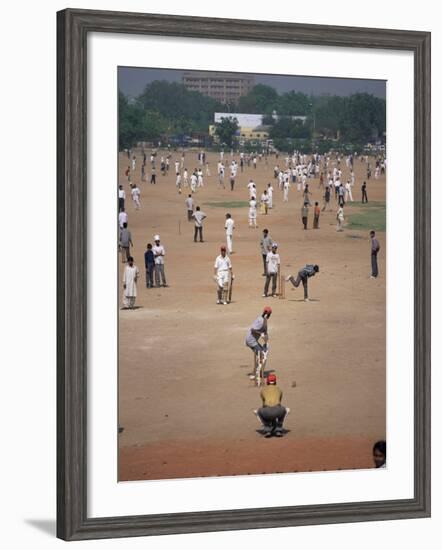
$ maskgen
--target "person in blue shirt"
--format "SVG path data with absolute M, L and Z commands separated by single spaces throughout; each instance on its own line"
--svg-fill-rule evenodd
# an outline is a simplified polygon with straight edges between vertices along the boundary
M 154 284 L 154 270 L 155 264 L 154 255 L 152 249 L 152 243 L 147 243 L 147 249 L 144 254 L 146 274 L 146 288 L 153 288 Z

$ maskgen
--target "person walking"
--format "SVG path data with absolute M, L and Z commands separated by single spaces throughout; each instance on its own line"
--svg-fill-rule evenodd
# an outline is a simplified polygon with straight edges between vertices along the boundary
M 344 221 L 345 221 L 344 216 L 344 210 L 342 206 L 339 206 L 337 213 L 337 226 L 336 230 L 337 232 L 341 232 L 343 231 Z
M 232 270 L 232 266 L 230 258 L 227 255 L 226 246 L 222 245 L 220 249 L 220 255 L 215 259 L 214 268 L 214 279 L 217 284 L 217 304 L 228 305 L 228 291 L 229 283 L 234 278 Z
M 308 202 L 304 202 L 304 203 L 301 209 L 301 214 L 303 226 L 304 230 L 307 230 L 308 218 L 309 209 L 308 208 Z
M 135 305 L 135 302 L 137 294 L 137 281 L 139 276 L 139 272 L 138 268 L 134 264 L 134 260 L 132 256 L 128 256 L 128 264 L 125 268 L 123 278 L 123 305 L 122 309 L 133 309 Z
M 268 229 L 264 229 L 263 234 L 260 241 L 260 246 L 263 262 L 264 267 L 264 271 L 262 275 L 265 276 L 267 275 L 267 255 L 271 250 L 271 249 L 273 242 Z
M 155 283 L 157 287 L 161 286 L 166 287 L 168 286 L 166 280 L 164 267 L 165 247 L 161 244 L 159 235 L 155 235 L 154 238 L 155 245 L 153 247 L 153 251 L 155 263 Z
M 123 185 L 119 185 L 118 196 L 118 208 L 119 212 L 124 211 L 125 205 L 125 200 L 126 196 L 125 192 L 123 188 Z
M 187 212 L 187 218 L 189 222 L 192 221 L 193 209 L 194 202 L 191 194 L 189 194 L 185 201 Z
M 146 281 L 146 288 L 153 288 L 154 284 L 155 257 L 152 248 L 152 244 L 148 242 L 147 248 L 144 254 L 145 267 Z
M 319 219 L 321 210 L 318 202 L 315 202 L 314 211 L 314 215 L 313 228 L 315 229 L 319 229 Z
M 268 203 L 268 208 L 271 209 L 273 208 L 273 192 L 274 190 L 272 185 L 270 184 L 272 183 L 268 183 L 267 187 Z
M 374 230 L 370 231 L 371 254 L 371 274 L 370 278 L 377 278 L 379 274 L 378 268 L 377 257 L 378 253 L 380 249 L 380 245 L 378 239 L 376 238 L 376 234 Z
M 125 222 L 127 225 L 128 221 L 128 216 L 124 208 L 119 212 L 118 219 L 120 230 L 123 228 Z
M 292 274 L 285 278 L 287 282 L 291 282 L 295 288 L 299 287 L 300 283 L 302 282 L 304 290 L 304 301 L 309 302 L 308 289 L 308 279 L 314 275 L 319 272 L 319 265 L 308 264 L 298 271 L 296 280 Z
M 135 182 L 132 186 L 131 192 L 132 200 L 136 210 L 140 209 L 140 194 L 141 196 L 140 190 L 136 183 Z
M 325 211 L 328 206 L 330 211 L 331 209 L 330 202 L 331 194 L 329 185 L 328 184 L 325 188 L 324 197 L 323 195 L 324 201 L 322 211 Z
M 278 253 L 278 247 L 277 243 L 272 243 L 271 251 L 267 254 L 266 261 L 267 268 L 266 273 L 266 279 L 264 289 L 263 297 L 268 297 L 268 293 L 270 282 L 272 280 L 272 297 L 276 297 L 277 277 L 280 265 L 280 257 Z
M 226 213 L 225 229 L 226 233 L 227 249 L 228 253 L 231 254 L 233 253 L 233 232 L 235 227 L 234 222 L 232 218 L 230 213 Z
M 192 219 L 193 217 L 195 225 L 194 236 L 194 242 L 197 242 L 197 238 L 199 234 L 199 238 L 200 242 L 204 242 L 203 237 L 203 220 L 206 218 L 206 214 L 201 211 L 199 205 L 198 207 L 197 205 L 196 210 L 192 215 Z
M 120 231 L 119 239 L 119 243 L 122 259 L 122 263 L 126 263 L 130 255 L 130 246 L 133 246 L 132 238 L 131 237 L 131 232 L 127 229 L 128 226 L 127 222 L 123 222 L 123 227 Z

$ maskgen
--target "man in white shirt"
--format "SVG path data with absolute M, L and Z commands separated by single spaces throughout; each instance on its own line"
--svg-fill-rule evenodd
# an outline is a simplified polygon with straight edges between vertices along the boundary
M 284 202 L 288 202 L 288 195 L 290 187 L 290 184 L 288 179 L 286 180 L 284 180 L 283 189 L 283 200 Z
M 264 290 L 263 297 L 268 297 L 268 293 L 270 282 L 272 280 L 272 297 L 276 297 L 277 279 L 280 263 L 280 257 L 277 251 L 278 247 L 277 243 L 272 243 L 271 252 L 268 252 L 266 259 L 266 280 Z
M 124 208 L 119 212 L 119 213 L 118 217 L 120 230 L 121 228 L 122 230 L 124 223 L 128 223 L 128 216 Z
M 190 193 L 185 201 L 185 202 L 187 210 L 187 218 L 189 222 L 192 221 L 193 210 L 194 202 L 191 194 Z
M 268 201 L 268 208 L 271 209 L 273 208 L 273 190 L 274 190 L 271 184 L 272 183 L 268 183 L 267 189 Z
M 255 198 L 256 197 L 254 197 L 250 199 L 249 204 L 249 227 L 256 228 L 258 227 L 256 222 L 257 214 L 257 204 Z
M 132 199 L 136 210 L 140 209 L 140 190 L 136 184 L 133 184 L 131 191 Z
M 164 267 L 165 248 L 161 244 L 159 235 L 155 235 L 154 240 L 155 244 L 152 249 L 154 255 L 155 265 L 155 283 L 157 287 L 161 286 L 166 287 L 168 286 L 166 282 Z
M 196 210 L 192 215 L 193 220 L 194 219 L 195 223 L 194 238 L 194 242 L 197 242 L 197 238 L 199 234 L 200 242 L 204 242 L 203 239 L 203 221 L 206 217 L 206 215 L 201 211 L 199 205 L 198 207 L 197 205 Z
M 119 185 L 118 196 L 118 202 L 119 212 L 121 212 L 125 207 L 125 201 L 126 195 L 122 185 Z
M 269 198 L 267 192 L 267 190 L 264 190 L 263 195 L 262 193 L 260 201 L 261 205 L 261 213 L 266 215 L 268 214 L 268 210 Z
M 234 221 L 232 218 L 230 213 L 227 213 L 226 216 L 225 227 L 226 233 L 227 249 L 229 254 L 232 254 L 233 250 L 233 239 Z
M 196 174 L 197 173 L 193 172 L 190 178 L 190 184 L 192 193 L 194 193 L 196 190 L 197 183 L 198 179 Z
M 232 266 L 230 258 L 226 255 L 226 246 L 221 246 L 220 250 L 221 254 L 215 259 L 214 268 L 214 278 L 217 284 L 217 304 L 222 304 L 227 305 L 228 301 L 228 295 L 229 282 L 234 278 L 232 270 Z
M 180 173 L 177 173 L 176 176 L 176 186 L 178 190 L 178 192 L 180 195 L 182 191 L 181 186 L 182 181 L 182 177 Z

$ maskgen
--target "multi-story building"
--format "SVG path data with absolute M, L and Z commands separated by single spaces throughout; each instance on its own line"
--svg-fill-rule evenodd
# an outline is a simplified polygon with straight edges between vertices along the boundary
M 189 91 L 196 91 L 213 98 L 224 104 L 236 104 L 240 97 L 248 94 L 254 85 L 254 76 L 245 74 L 235 73 L 195 71 L 188 71 L 183 74 L 182 83 Z

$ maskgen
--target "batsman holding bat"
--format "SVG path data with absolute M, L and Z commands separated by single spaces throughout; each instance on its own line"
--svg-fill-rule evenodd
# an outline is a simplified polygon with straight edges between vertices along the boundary
M 217 304 L 227 305 L 231 300 L 231 295 L 232 283 L 234 278 L 231 261 L 226 252 L 226 246 L 222 245 L 220 249 L 220 255 L 215 259 L 214 268 L 214 279 L 217 284 Z

